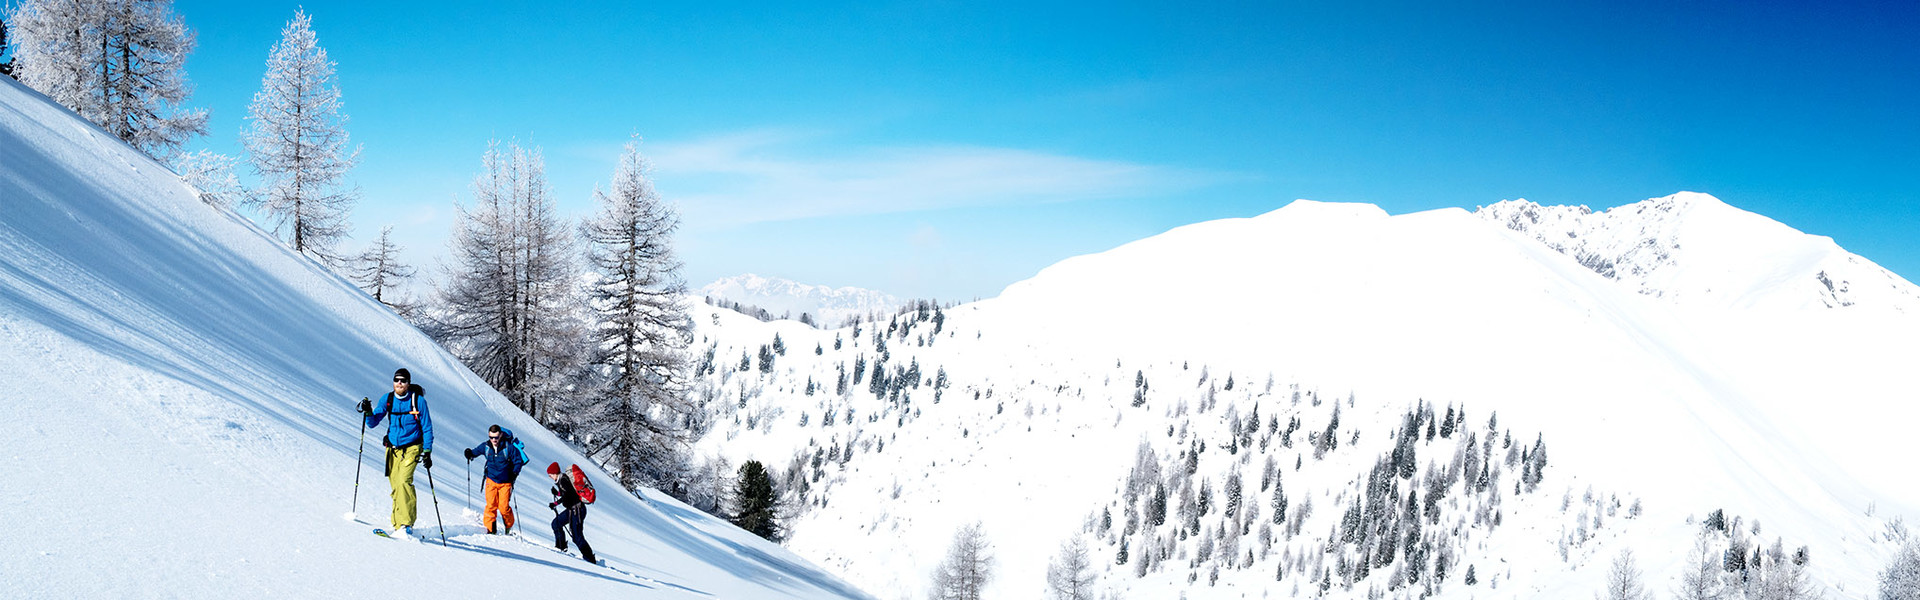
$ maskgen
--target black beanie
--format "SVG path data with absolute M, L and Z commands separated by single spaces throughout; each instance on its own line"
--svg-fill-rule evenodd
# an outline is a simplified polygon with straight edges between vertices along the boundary
M 395 377 L 404 379 L 407 383 L 411 383 L 411 377 L 409 371 L 403 367 L 395 371 L 394 375 Z

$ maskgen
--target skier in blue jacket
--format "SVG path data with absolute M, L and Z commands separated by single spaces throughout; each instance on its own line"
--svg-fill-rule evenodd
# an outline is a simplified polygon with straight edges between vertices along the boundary
M 392 520 L 393 527 L 411 536 L 417 513 L 417 496 L 413 484 L 416 464 L 432 469 L 433 430 L 423 388 L 412 383 L 408 369 L 402 368 L 394 372 L 393 391 L 385 395 L 378 406 L 363 400 L 360 407 L 369 428 L 378 426 L 383 419 L 387 419 L 387 431 L 382 443 L 387 447 L 386 458 L 387 475 L 391 484 L 393 501 Z
M 484 490 L 485 506 L 482 519 L 489 535 L 495 533 L 495 519 L 497 513 L 505 526 L 502 533 L 510 534 L 515 521 L 515 516 L 511 504 L 514 483 L 522 467 L 528 462 L 527 458 L 514 442 L 511 432 L 494 423 L 488 430 L 488 440 L 473 448 L 462 450 L 468 462 L 479 456 L 486 456 Z

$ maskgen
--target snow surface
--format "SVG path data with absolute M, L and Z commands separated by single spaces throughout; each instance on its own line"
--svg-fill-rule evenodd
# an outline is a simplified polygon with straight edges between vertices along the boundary
M 776 316 L 787 315 L 796 320 L 803 314 L 811 314 L 815 323 L 836 327 L 851 318 L 863 318 L 892 312 L 902 304 L 898 298 L 883 292 L 855 287 L 832 288 L 827 286 L 806 284 L 782 278 L 744 274 L 717 280 L 700 288 L 695 294 L 712 298 L 728 300 L 761 308 Z
M 364 461 L 358 522 L 339 519 L 353 499 L 354 400 L 384 391 L 392 368 L 406 365 L 429 390 L 444 455 L 495 421 L 524 433 L 535 461 L 582 462 L 424 338 L 346 282 L 293 255 L 244 219 L 204 206 L 170 173 L 26 89 L 0 79 L 0 370 L 13 474 L 0 492 L 0 577 L 8 597 L 394 596 L 401 589 L 442 597 L 867 597 L 808 559 L 885 598 L 919 597 L 956 528 L 983 521 L 1000 566 L 991 597 L 1037 596 L 1047 562 L 1063 539 L 1086 534 L 1105 589 L 1129 597 L 1245 598 L 1310 595 L 1299 574 L 1275 578 L 1285 561 L 1316 557 L 1358 477 L 1393 443 L 1390 432 L 1415 402 L 1466 407 L 1470 429 L 1494 412 L 1521 445 L 1538 432 L 1553 456 L 1541 491 L 1505 498 L 1500 528 L 1462 527 L 1461 564 L 1477 567 L 1482 584 L 1465 586 L 1458 571 L 1435 591 L 1442 598 L 1563 598 L 1595 594 L 1614 552 L 1634 550 L 1653 590 L 1670 588 L 1701 517 L 1715 508 L 1744 517 L 1758 539 L 1811 547 L 1813 575 L 1830 598 L 1865 598 L 1890 552 L 1888 521 L 1919 516 L 1920 486 L 1904 466 L 1919 405 L 1920 313 L 1901 308 L 1913 285 L 1755 215 L 1686 194 L 1638 220 L 1527 226 L 1453 209 L 1394 216 L 1369 205 L 1297 202 L 1262 216 L 1201 223 L 1055 265 L 990 300 L 945 309 L 939 334 L 919 316 L 832 330 L 754 319 L 694 302 L 698 350 L 712 349 L 716 366 L 700 388 L 719 421 L 698 449 L 736 464 L 751 457 L 783 471 L 802 453 L 855 448 L 822 466 L 807 505 L 791 517 L 791 552 L 748 536 L 665 497 L 607 494 L 588 519 L 589 537 L 610 567 L 593 567 L 546 549 L 538 475 L 517 493 L 533 542 L 481 536 L 467 521 L 462 464 L 442 457 L 435 484 L 453 548 L 371 537 L 388 509 L 375 452 Z M 1251 505 L 1262 458 L 1278 458 L 1292 500 L 1317 505 L 1300 533 L 1215 581 L 1188 558 L 1191 542 L 1142 578 L 1113 560 L 1117 540 L 1086 526 L 1104 507 L 1119 521 L 1119 491 L 1143 441 L 1163 464 L 1200 441 L 1200 473 L 1218 493 L 1229 472 L 1248 477 Z M 879 358 L 876 336 L 885 338 L 888 369 L 918 363 L 924 380 L 896 400 L 875 398 L 862 382 L 835 394 L 838 369 Z M 1262 416 L 1303 421 L 1293 444 L 1223 449 L 1229 422 L 1258 408 Z M 1321 428 L 1340 405 L 1342 447 L 1321 459 L 1302 457 L 1306 432 Z M 778 333 L 787 349 L 770 372 L 735 367 Z M 1624 517 L 1583 498 L 1644 502 L 1644 515 Z M 1442 523 L 1464 523 L 1478 500 L 1449 501 Z M 1332 597 L 1364 597 L 1384 584 L 1378 574 Z M 1452 440 L 1422 444 L 1422 459 L 1445 461 Z M 1136 373 L 1152 384 L 1143 407 L 1130 406 Z M 1544 243 L 1543 232 L 1591 238 L 1590 245 Z M 1604 276 L 1585 255 L 1613 261 L 1615 277 Z M 431 531 L 432 500 L 423 494 L 422 531 Z
M 640 498 L 608 491 L 613 480 L 515 410 L 444 351 L 347 282 L 289 251 L 263 231 L 229 212 L 205 206 L 168 170 L 10 79 L 0 78 L 0 374 L 10 472 L 0 494 L 0 596 L 12 598 L 285 596 L 343 598 L 441 597 L 866 598 L 864 593 L 799 557 L 656 493 Z M 388 525 L 389 504 L 375 430 L 360 465 L 357 521 L 341 518 L 355 502 L 355 458 L 362 434 L 354 402 L 386 391 L 394 368 L 406 366 L 427 390 L 437 435 L 438 468 L 419 471 L 420 533 L 434 535 L 431 544 L 381 539 L 368 530 Z M 534 462 L 515 491 L 525 539 L 484 536 L 472 517 L 459 447 L 480 442 L 493 422 L 519 431 Z M 586 521 L 589 541 L 608 566 L 594 566 L 550 550 L 544 462 L 585 464 L 603 492 Z M 446 521 L 447 547 L 439 545 L 435 503 Z
M 1735 208 L 1708 194 L 1683 192 L 1594 213 L 1583 206 L 1542 206 L 1523 200 L 1508 200 L 1481 208 L 1475 214 L 1527 235 L 1641 294 L 1664 298 L 1677 304 L 1721 308 L 1848 308 L 1920 313 L 1920 288 L 1866 259 L 1843 250 L 1831 238 L 1802 233 L 1766 217 Z
M 1264 454 L 1280 458 L 1289 495 L 1314 497 L 1317 508 L 1301 537 L 1287 540 L 1247 569 L 1228 569 L 1216 585 L 1178 558 L 1140 579 L 1114 561 L 1113 537 L 1091 544 L 1103 587 L 1130 597 L 1284 597 L 1309 593 L 1297 576 L 1274 581 L 1281 551 L 1315 556 L 1352 486 L 1387 448 L 1400 415 L 1419 401 L 1465 407 L 1478 425 L 1494 410 L 1521 445 L 1543 435 L 1553 457 L 1542 491 L 1505 500 L 1506 525 L 1487 534 L 1471 533 L 1462 560 L 1479 568 L 1480 587 L 1461 585 L 1459 566 L 1441 597 L 1585 597 L 1598 592 L 1615 552 L 1635 551 L 1651 590 L 1670 589 L 1702 518 L 1716 508 L 1744 518 L 1762 544 L 1809 545 L 1812 575 L 1830 598 L 1865 598 L 1894 547 L 1885 534 L 1891 519 L 1920 517 L 1920 487 L 1903 467 L 1919 412 L 1913 366 L 1920 363 L 1920 317 L 1903 310 L 1826 310 L 1799 295 L 1809 262 L 1790 248 L 1739 262 L 1727 247 L 1772 247 L 1779 232 L 1724 204 L 1689 212 L 1676 230 L 1722 233 L 1680 236 L 1694 262 L 1660 263 L 1662 277 L 1626 282 L 1610 279 L 1528 234 L 1457 208 L 1394 216 L 1370 205 L 1299 201 L 1265 215 L 1193 224 L 1105 252 L 1064 260 L 995 298 L 946 310 L 942 334 L 923 321 L 903 337 L 890 335 L 888 321 L 823 332 L 700 306 L 696 349 L 713 348 L 718 371 L 707 376 L 707 395 L 723 422 L 700 446 L 709 455 L 785 467 L 795 454 L 855 446 L 855 457 L 827 465 L 810 506 L 794 519 L 791 549 L 833 567 L 883 598 L 918 597 L 958 526 L 982 520 L 1002 568 L 990 596 L 1038 595 L 1047 561 L 1105 505 L 1119 521 L 1118 491 L 1143 439 L 1167 462 L 1191 439 L 1209 440 L 1201 471 L 1218 490 L 1232 470 L 1256 481 Z M 1351 397 L 1340 433 L 1360 440 L 1320 461 L 1298 458 L 1305 444 L 1231 454 L 1222 450 L 1228 412 L 1301 417 L 1307 431 L 1325 427 L 1331 406 Z M 889 368 L 917 362 L 929 382 L 908 389 L 904 405 L 875 398 L 862 382 L 844 395 L 833 393 L 838 371 L 877 358 L 876 331 L 888 337 Z M 1614 515 L 1561 559 L 1555 541 L 1601 521 L 1582 504 L 1586 492 L 1646 506 L 1639 518 Z M 735 367 L 777 333 L 789 349 L 770 374 Z M 1137 371 L 1153 385 L 1146 407 L 1128 406 Z M 931 381 L 939 368 L 954 381 L 936 405 Z M 1362 598 L 1387 578 L 1380 572 L 1368 584 L 1332 595 Z M 1730 292 L 1709 302 L 1673 302 L 1710 289 Z M 1193 409 L 1211 391 L 1227 408 Z M 1449 444 L 1421 451 L 1444 462 Z M 1716 261 L 1737 262 L 1738 271 L 1708 269 Z M 1887 285 L 1902 293 L 1914 286 L 1895 277 Z M 1229 374 L 1239 379 L 1233 392 L 1218 390 Z M 1472 506 L 1449 508 L 1449 523 Z M 1296 385 L 1311 401 L 1288 398 Z

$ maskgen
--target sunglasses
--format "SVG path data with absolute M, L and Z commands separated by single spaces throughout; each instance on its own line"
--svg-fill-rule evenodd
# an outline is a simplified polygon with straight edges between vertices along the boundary
M 407 383 L 410 381 L 405 378 L 399 378 L 397 377 L 392 380 L 397 383 Z

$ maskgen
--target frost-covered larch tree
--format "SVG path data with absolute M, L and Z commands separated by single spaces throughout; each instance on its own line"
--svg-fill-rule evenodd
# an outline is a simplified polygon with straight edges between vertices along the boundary
M 583 307 L 576 290 L 572 239 L 558 219 L 540 155 L 512 144 L 503 152 L 495 142 L 482 157 L 486 172 L 475 179 L 473 207 L 458 207 L 452 246 L 453 261 L 440 294 L 446 320 L 434 326 L 438 338 L 485 380 L 525 412 L 564 435 L 576 421 L 561 412 L 560 400 L 576 397 L 588 349 Z
M 1641 581 L 1641 573 L 1630 550 L 1622 550 L 1616 557 L 1610 570 L 1604 599 L 1609 600 L 1649 600 L 1650 597 Z
M 627 144 L 608 191 L 594 190 L 599 213 L 580 227 L 596 282 L 587 289 L 596 319 L 593 363 L 604 382 L 590 410 L 594 416 L 589 454 L 604 459 L 628 489 L 664 483 L 679 463 L 690 437 L 681 425 L 697 407 L 688 391 L 690 380 L 685 352 L 693 326 L 681 298 L 686 290 L 670 238 L 677 225 L 677 214 L 655 193 L 636 143 Z M 763 365 L 771 365 L 763 350 Z
M 980 600 L 988 583 L 992 580 L 995 562 L 990 545 L 985 535 L 983 525 L 977 522 L 961 528 L 956 534 L 945 559 L 935 569 L 930 596 L 931 600 Z
M 1879 600 L 1920 600 L 1920 541 L 1910 540 L 1905 542 L 1879 577 Z
M 1060 552 L 1048 566 L 1047 575 L 1047 588 L 1048 596 L 1056 600 L 1092 600 L 1096 597 L 1094 587 L 1097 577 L 1091 561 L 1085 541 L 1080 536 L 1075 536 L 1062 545 Z
M 380 237 L 365 251 L 357 257 L 352 276 L 362 289 L 397 313 L 407 314 L 412 307 L 395 295 L 395 288 L 414 276 L 415 269 L 401 262 L 399 258 L 400 247 L 392 240 L 393 226 L 382 227 Z
M 334 63 L 317 43 L 310 17 L 300 10 L 282 31 L 282 37 L 271 50 L 261 90 L 255 94 L 248 112 L 248 128 L 242 133 L 248 159 L 261 181 L 252 198 L 274 222 L 275 228 L 295 251 L 314 257 L 332 266 L 343 262 L 333 248 L 347 233 L 346 219 L 358 195 L 357 188 L 343 187 L 343 178 L 358 160 L 358 149 L 348 149 L 347 117 L 340 112 L 341 96 L 335 80 Z
M 181 108 L 193 92 L 185 72 L 186 57 L 195 47 L 195 36 L 173 12 L 171 0 L 23 0 L 7 18 L 15 62 L 14 77 L 157 160 L 171 157 L 189 137 L 206 133 L 206 110 Z
M 229 208 L 236 202 L 245 199 L 245 191 L 234 172 L 238 160 L 232 157 L 203 149 L 194 152 L 180 154 L 173 159 L 173 168 L 183 182 L 197 191 L 200 199 L 208 205 L 220 208 Z

